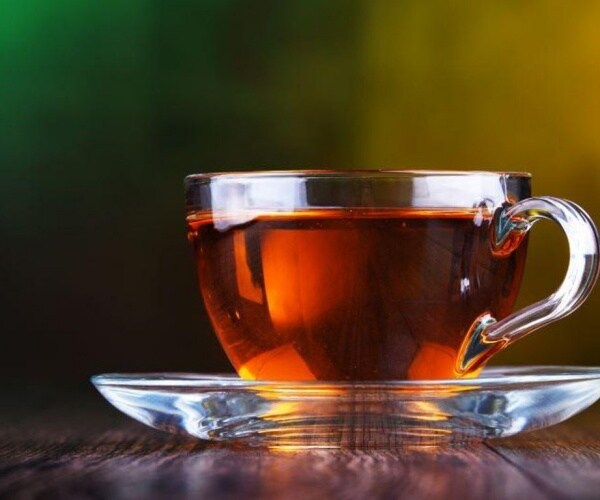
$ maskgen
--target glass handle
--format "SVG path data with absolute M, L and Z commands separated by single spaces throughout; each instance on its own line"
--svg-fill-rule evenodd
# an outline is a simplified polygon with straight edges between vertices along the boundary
M 560 225 L 568 239 L 570 257 L 566 276 L 558 290 L 548 297 L 518 311 L 499 321 L 487 313 L 480 316 L 471 327 L 464 341 L 459 354 L 456 370 L 460 376 L 479 368 L 494 354 L 508 345 L 530 333 L 575 311 L 590 294 L 599 274 L 599 238 L 597 230 L 589 215 L 573 202 L 553 197 L 532 197 L 497 211 L 492 226 L 492 242 L 493 252 L 500 256 L 507 256 L 517 248 L 524 236 L 538 220 L 547 219 L 555 222 Z

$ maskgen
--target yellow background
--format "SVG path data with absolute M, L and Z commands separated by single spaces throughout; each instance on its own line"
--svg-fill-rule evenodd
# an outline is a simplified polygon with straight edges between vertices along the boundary
M 533 192 L 537 195 L 553 195 L 573 200 L 584 207 L 596 221 L 600 221 L 600 2 L 397 2 L 373 1 L 367 8 L 364 50 L 365 70 L 363 111 L 358 151 L 363 165 L 383 167 L 406 166 L 527 171 L 533 174 Z M 508 349 L 494 361 L 509 363 L 579 363 L 598 364 L 600 360 L 600 294 L 597 289 L 588 302 L 572 316 L 547 327 Z M 532 230 L 526 278 L 519 299 L 519 305 L 530 303 L 546 295 L 557 286 L 567 265 L 567 250 L 561 232 L 544 222 Z

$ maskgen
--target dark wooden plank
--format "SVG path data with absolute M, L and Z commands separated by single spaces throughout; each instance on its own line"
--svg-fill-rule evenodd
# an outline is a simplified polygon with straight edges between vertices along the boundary
M 497 455 L 484 448 L 437 453 L 400 455 L 392 453 L 320 452 L 285 454 L 262 451 L 215 449 L 195 450 L 193 445 L 168 445 L 144 435 L 134 439 L 112 435 L 94 445 L 67 442 L 42 449 L 31 447 L 23 453 L 13 469 L 0 484 L 6 493 L 33 496 L 44 493 L 67 498 L 71 497 L 141 498 L 171 496 L 207 498 L 393 498 L 405 495 L 409 498 L 511 498 L 526 491 L 528 498 L 543 498 L 535 485 L 524 475 Z
M 600 407 L 597 406 L 559 425 L 537 432 L 515 437 L 508 440 L 498 440 L 488 443 L 488 446 L 535 481 L 542 482 L 557 496 L 568 498 L 600 498 Z
M 226 498 L 450 498 L 527 498 L 570 497 L 569 492 L 576 492 L 578 497 L 593 497 L 598 490 L 600 431 L 597 410 L 576 422 L 515 439 L 466 448 L 452 448 L 415 452 L 402 451 L 392 452 L 315 451 L 306 453 L 275 453 L 262 450 L 234 449 L 207 446 L 197 441 L 153 431 L 122 416 L 91 392 L 82 397 L 71 394 L 56 396 L 41 390 L 31 402 L 15 404 L 15 397 L 5 397 L 0 410 L 0 495 L 13 498 Z M 571 485 L 564 477 L 574 474 Z M 543 472 L 547 466 L 554 478 Z

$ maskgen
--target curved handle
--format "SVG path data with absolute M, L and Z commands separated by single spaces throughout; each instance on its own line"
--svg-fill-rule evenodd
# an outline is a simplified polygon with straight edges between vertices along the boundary
M 492 244 L 494 253 L 501 256 L 506 256 L 516 249 L 527 231 L 540 219 L 549 219 L 559 224 L 567 237 L 569 245 L 570 259 L 566 276 L 558 290 L 548 297 L 518 311 L 498 322 L 488 312 L 477 319 L 468 332 L 459 354 L 456 369 L 459 375 L 463 375 L 480 367 L 494 354 L 509 344 L 540 328 L 565 316 L 576 310 L 587 298 L 598 278 L 599 270 L 599 236 L 592 220 L 581 208 L 572 202 L 552 197 L 536 197 L 526 199 L 496 213 L 492 227 Z

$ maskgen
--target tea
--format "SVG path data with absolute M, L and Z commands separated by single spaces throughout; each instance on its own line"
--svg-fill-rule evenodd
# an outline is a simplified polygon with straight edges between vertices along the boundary
M 262 214 L 243 224 L 228 223 L 207 212 L 195 212 L 188 217 L 190 238 L 194 245 L 201 291 L 214 328 L 228 356 L 240 375 L 245 378 L 300 380 L 374 380 L 454 378 L 457 353 L 469 327 L 478 316 L 487 311 L 499 320 L 508 315 L 513 306 L 523 273 L 526 254 L 526 241 L 508 256 L 493 255 L 489 237 L 491 214 L 480 210 L 364 209 L 322 209 L 297 212 Z

